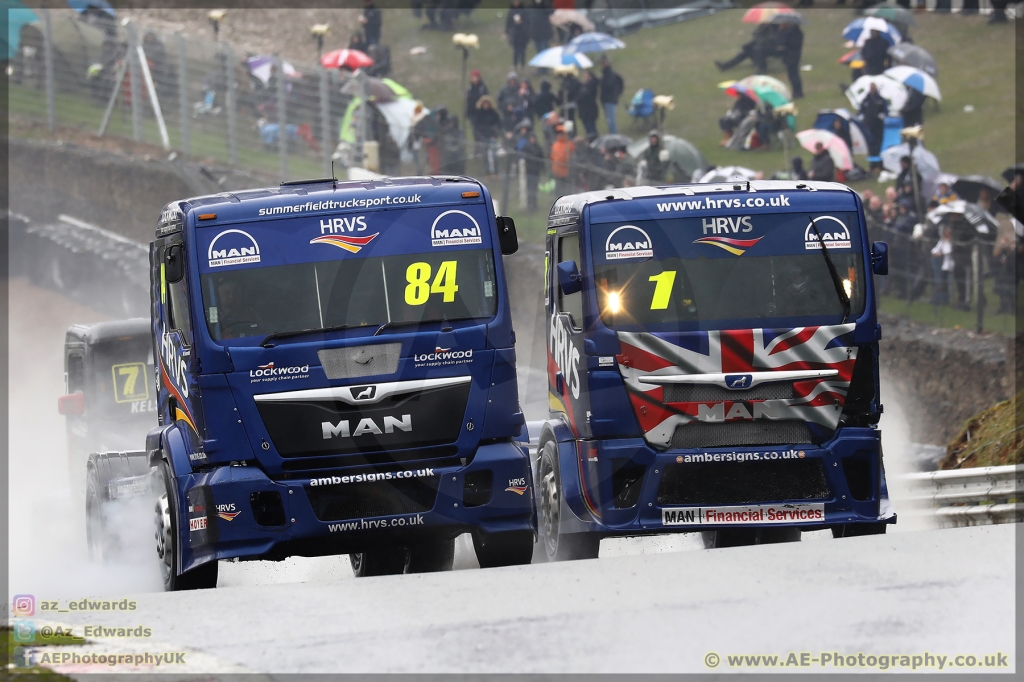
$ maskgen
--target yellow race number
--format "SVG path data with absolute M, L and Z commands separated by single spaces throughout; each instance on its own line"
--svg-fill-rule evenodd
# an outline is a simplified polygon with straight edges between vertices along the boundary
M 441 294 L 445 303 L 453 302 L 458 291 L 458 286 L 456 282 L 457 268 L 457 261 L 444 261 L 440 264 L 435 276 L 431 282 L 432 269 L 429 263 L 421 262 L 416 262 L 409 265 L 406 272 L 407 286 L 405 290 L 405 301 L 407 305 L 416 306 L 426 304 L 431 294 Z
M 657 275 L 650 276 L 648 281 L 655 282 L 655 288 L 650 308 L 652 310 L 663 310 L 667 309 L 676 275 L 676 271 L 672 270 L 670 271 L 664 271 Z

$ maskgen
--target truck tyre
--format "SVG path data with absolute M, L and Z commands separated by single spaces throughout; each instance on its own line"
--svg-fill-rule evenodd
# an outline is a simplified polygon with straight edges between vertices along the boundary
M 161 561 L 161 569 L 165 591 L 177 591 L 216 588 L 218 574 L 218 563 L 215 559 L 178 576 L 176 569 L 179 562 L 178 501 L 169 466 L 163 459 L 158 466 L 159 483 L 157 485 L 158 496 L 155 507 L 156 517 L 156 542 L 157 554 Z
M 590 533 L 582 533 L 562 534 L 560 530 L 560 509 L 562 490 L 558 461 L 557 446 L 553 441 L 547 441 L 544 445 L 541 453 L 538 491 L 540 496 L 539 506 L 539 517 L 540 535 L 548 561 L 561 561 L 597 558 L 599 553 L 600 536 Z
M 451 538 L 440 538 L 430 542 L 421 543 L 408 547 L 408 559 L 405 569 L 405 573 L 423 573 L 451 571 L 453 566 L 455 550 L 455 540 Z
M 98 474 L 95 467 L 89 466 L 87 474 L 85 507 L 86 505 L 86 530 L 87 542 L 90 560 L 102 562 L 108 560 L 115 551 L 115 543 L 108 530 L 105 516 L 107 499 L 105 486 L 101 485 Z
M 834 538 L 855 537 L 873 535 L 886 534 L 888 524 L 882 522 L 877 523 L 868 523 L 842 524 L 837 526 L 833 526 L 831 530 Z
M 375 549 L 360 553 L 354 553 L 349 555 L 353 571 L 356 577 L 367 577 L 403 574 L 408 560 L 406 549 L 401 547 L 388 547 Z
M 535 542 L 534 533 L 528 530 L 497 533 L 473 533 L 473 543 L 480 568 L 491 568 L 505 566 L 530 564 L 532 560 Z

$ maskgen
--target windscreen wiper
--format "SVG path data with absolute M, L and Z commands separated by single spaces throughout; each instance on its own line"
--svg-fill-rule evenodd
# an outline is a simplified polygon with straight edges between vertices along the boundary
M 346 324 L 327 327 L 311 328 L 301 330 L 283 331 L 275 332 L 268 335 L 261 341 L 260 346 L 265 348 L 272 347 L 267 345 L 271 340 L 301 335 L 306 333 L 341 331 L 350 327 Z
M 377 336 L 382 333 L 386 329 L 392 329 L 398 327 L 404 326 L 425 324 L 431 322 L 437 322 L 430 320 L 426 321 L 420 320 L 411 320 L 407 321 L 400 321 L 396 322 L 390 321 L 381 324 L 372 336 Z
M 828 252 L 821 234 L 817 227 L 814 217 L 810 217 L 811 223 L 817 237 L 837 294 L 844 311 L 842 322 L 845 324 L 851 312 L 851 304 L 850 299 L 846 292 L 839 274 Z

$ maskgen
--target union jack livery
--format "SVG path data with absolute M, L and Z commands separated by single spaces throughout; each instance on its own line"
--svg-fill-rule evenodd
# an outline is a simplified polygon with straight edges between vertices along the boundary
M 708 547 L 798 540 L 803 530 L 830 529 L 835 537 L 879 533 L 896 520 L 886 490 L 879 429 L 878 326 L 872 276 L 887 274 L 887 245 L 868 243 L 860 199 L 839 183 L 753 182 L 740 184 L 629 188 L 561 197 L 552 208 L 548 223 L 546 264 L 549 418 L 539 430 L 534 486 L 544 550 L 550 560 L 596 557 L 602 536 L 701 531 Z

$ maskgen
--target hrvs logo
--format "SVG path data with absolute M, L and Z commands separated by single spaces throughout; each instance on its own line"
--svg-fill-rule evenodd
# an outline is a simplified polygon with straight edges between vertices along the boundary
M 208 250 L 209 267 L 227 266 L 260 262 L 260 254 L 259 247 L 255 239 L 247 232 L 237 229 L 229 229 L 218 234 L 211 243 Z

